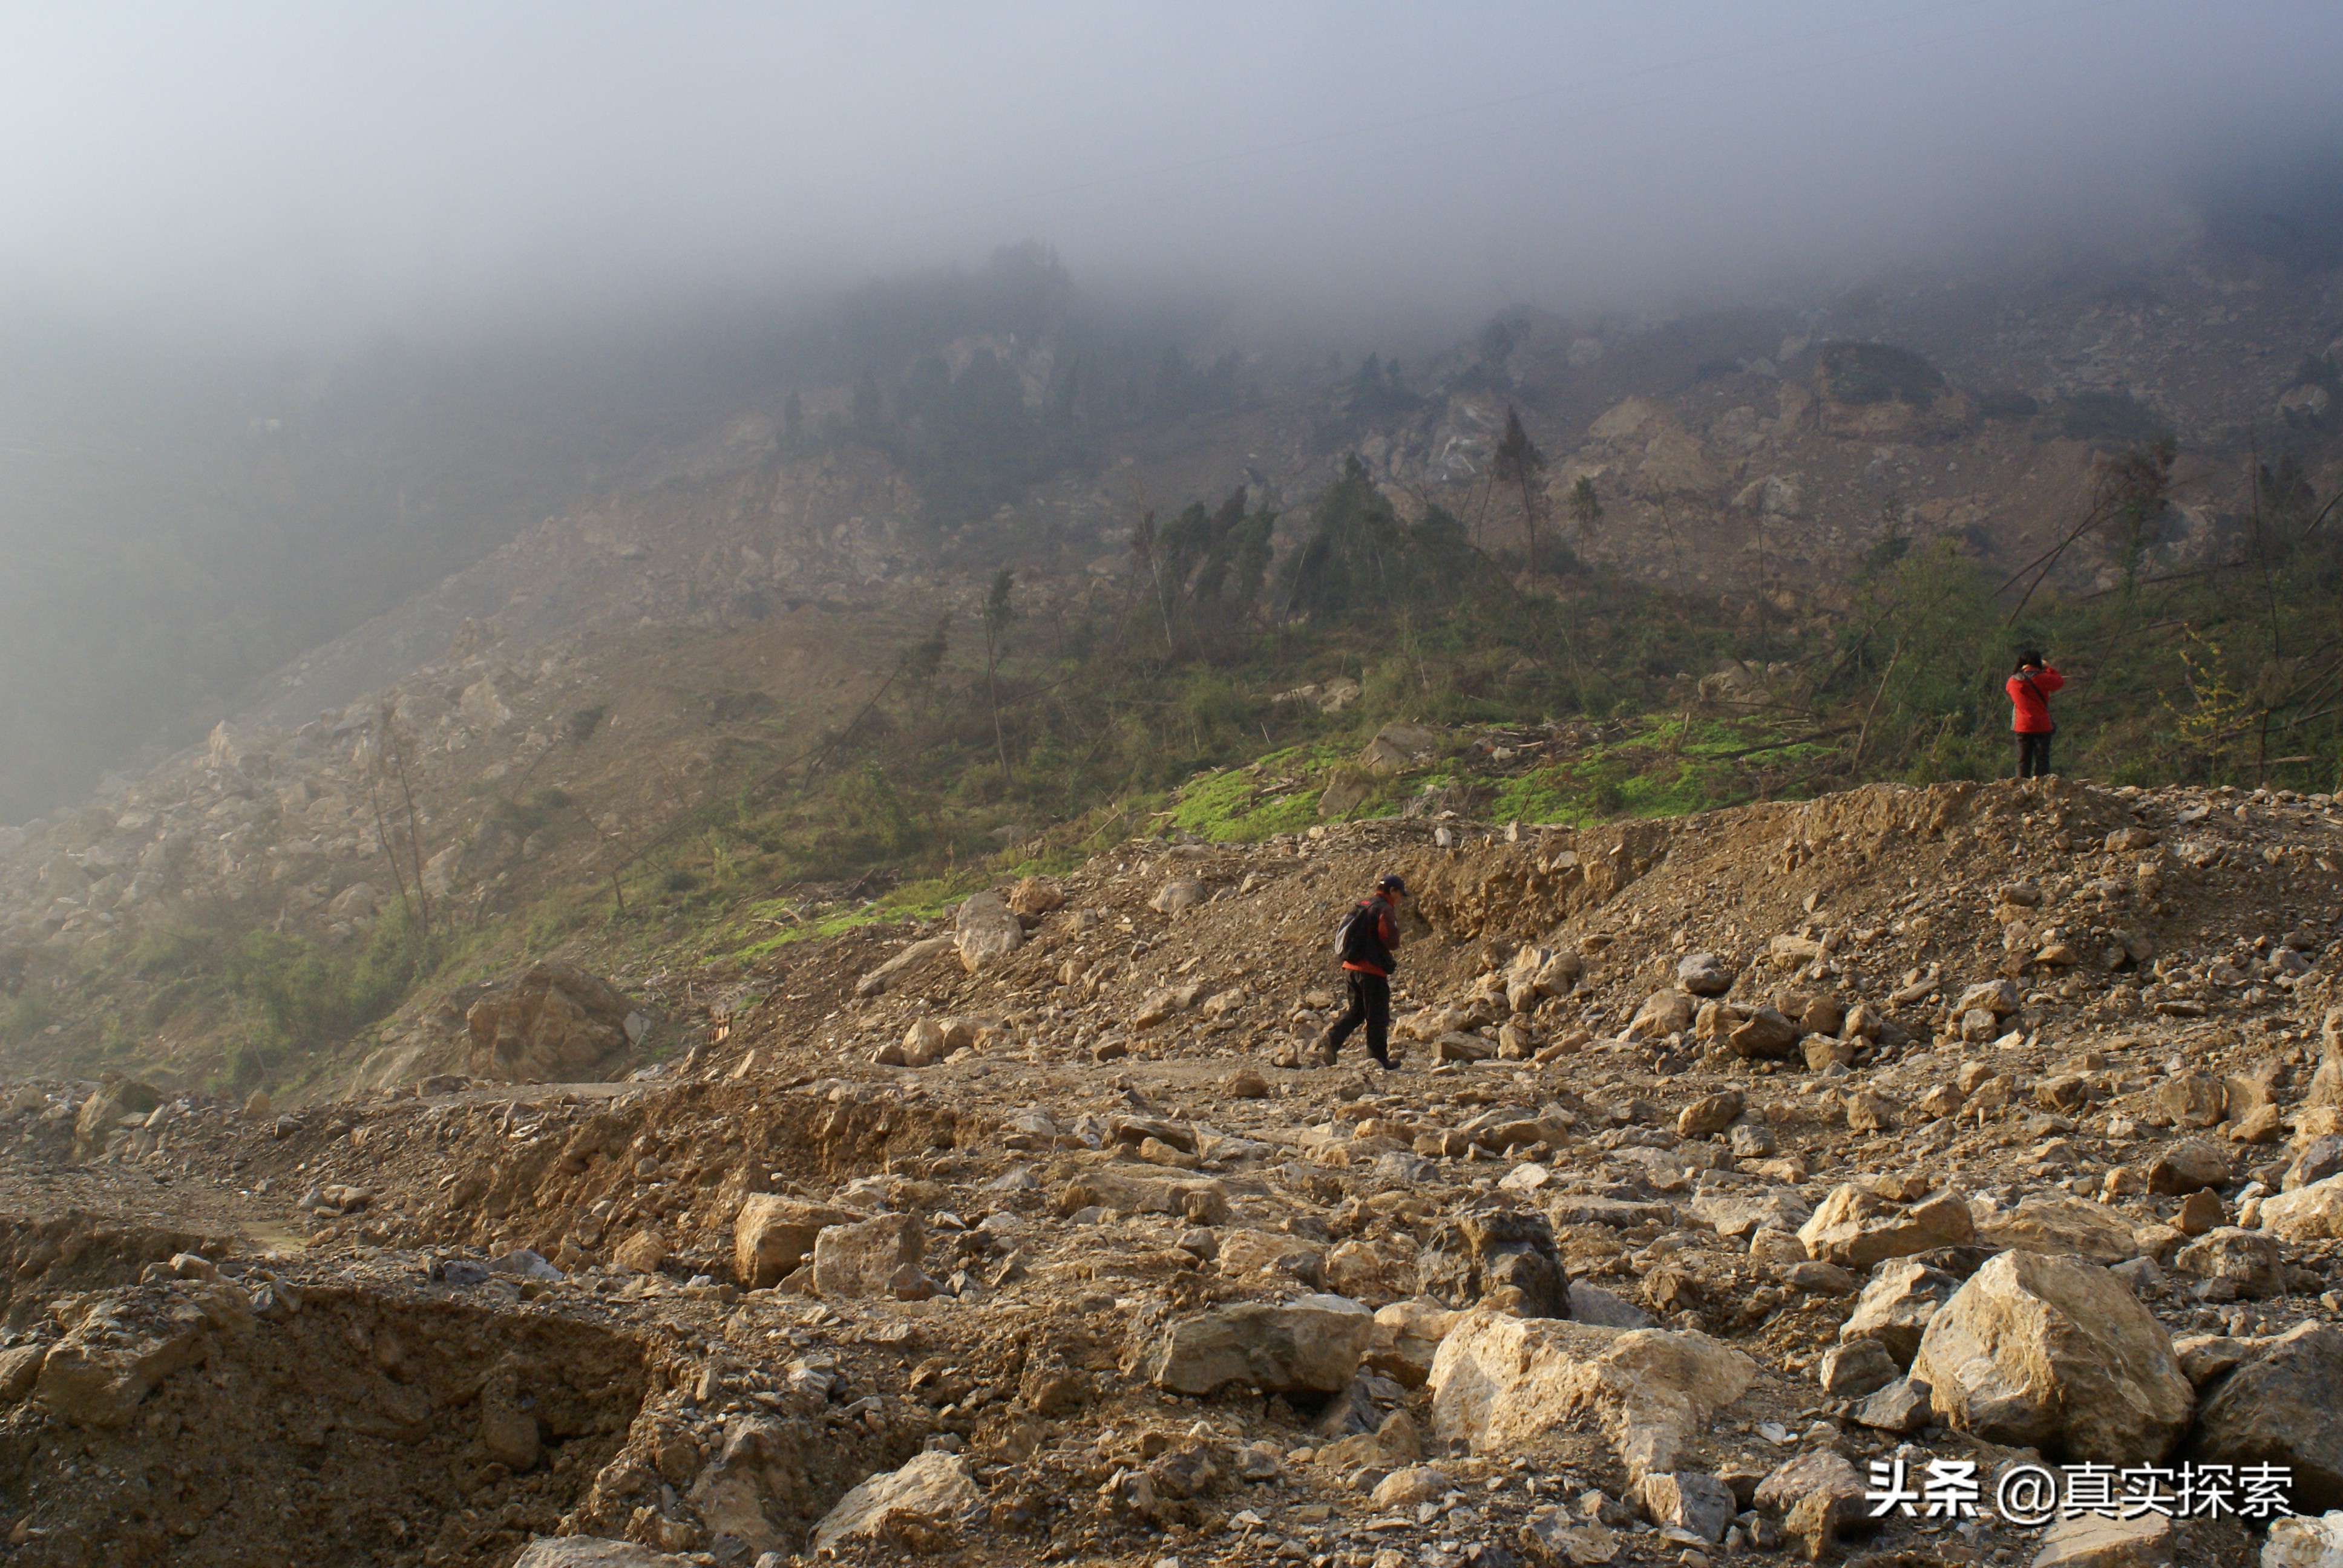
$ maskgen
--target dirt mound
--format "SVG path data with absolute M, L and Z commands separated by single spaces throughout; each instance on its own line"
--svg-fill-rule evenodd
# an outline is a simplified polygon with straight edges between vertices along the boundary
M 183 1563 L 488 1562 L 511 1554 L 533 1533 L 550 1533 L 623 1444 L 648 1386 L 643 1347 L 632 1339 L 571 1320 L 394 1299 L 358 1290 L 277 1285 L 256 1296 L 227 1283 L 144 1287 L 77 1300 L 34 1391 L 0 1427 L 0 1496 L 21 1524 L 20 1561 L 58 1565 L 166 1557 Z M 66 1360 L 116 1379 L 167 1359 L 181 1368 L 153 1378 L 152 1392 L 117 1409 L 63 1375 Z M 199 1332 L 155 1327 L 174 1302 L 206 1289 L 227 1299 Z
M 126 1223 L 111 1217 L 75 1211 L 39 1221 L 0 1215 L 0 1306 L 10 1327 L 19 1327 L 42 1314 L 53 1299 L 72 1292 L 106 1290 L 134 1282 L 148 1265 L 187 1252 L 216 1259 L 226 1254 L 229 1244 L 224 1238 Z

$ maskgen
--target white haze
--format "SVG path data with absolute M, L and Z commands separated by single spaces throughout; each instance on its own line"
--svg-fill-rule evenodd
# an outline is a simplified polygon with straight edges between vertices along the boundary
M 978 259 L 1001 241 L 1048 240 L 1086 286 L 1198 287 L 1360 324 L 1388 315 L 1459 324 L 1509 302 L 1628 306 L 1928 259 L 1955 264 L 2078 244 L 2123 250 L 2178 236 L 2205 186 L 2325 141 L 2338 127 L 2330 67 L 2343 54 L 2343 10 L 2330 5 L 2010 0 L 1621 5 L 1180 4 L 849 7 L 574 4 L 15 8 L 0 51 L 0 316 L 206 329 L 281 342 L 600 317 L 786 297 L 872 271 Z

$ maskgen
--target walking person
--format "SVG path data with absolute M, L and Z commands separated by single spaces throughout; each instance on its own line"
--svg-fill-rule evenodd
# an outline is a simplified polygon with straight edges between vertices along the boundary
M 1402 877 L 1388 873 L 1380 879 L 1373 892 L 1358 902 L 1345 916 L 1337 931 L 1337 947 L 1346 976 L 1349 1008 L 1321 1038 L 1316 1052 L 1321 1065 L 1332 1067 L 1342 1042 L 1363 1023 L 1369 1054 L 1387 1071 L 1395 1068 L 1388 1049 L 1391 1017 L 1390 977 L 1395 966 L 1393 952 L 1399 943 L 1397 912 L 1407 890 Z
M 2051 742 L 2056 728 L 2049 713 L 2048 698 L 2063 687 L 2063 678 L 2056 669 L 2046 665 L 2039 649 L 2029 648 L 2021 653 L 2014 674 L 2005 683 L 2013 706 L 2013 727 L 2017 745 L 2017 779 L 2046 778 L 2051 772 Z

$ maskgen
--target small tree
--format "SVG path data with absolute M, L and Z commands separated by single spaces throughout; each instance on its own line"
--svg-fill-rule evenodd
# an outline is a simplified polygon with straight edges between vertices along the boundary
M 368 740 L 366 774 L 377 834 L 391 869 L 403 908 L 427 941 L 430 931 L 430 900 L 424 885 L 418 816 L 413 796 L 411 778 L 412 739 L 398 724 L 394 705 L 386 699 L 378 708 Z M 399 805 L 404 807 L 407 866 L 402 866 L 397 823 Z M 386 807 L 384 791 L 395 784 L 399 799 L 396 805 Z M 412 871 L 413 895 L 410 901 L 407 872 Z
M 996 736 L 997 751 L 1004 783 L 1010 776 L 996 679 L 997 662 L 1006 632 L 1018 615 L 1012 602 L 1013 573 L 1005 567 L 995 573 L 980 619 L 985 646 L 988 692 Z
M 1529 576 L 1534 578 L 1536 568 L 1536 493 L 1547 466 L 1545 457 L 1528 437 L 1515 408 L 1509 403 L 1506 427 L 1494 454 L 1493 477 L 1497 482 L 1519 486 L 1523 504 Z
M 2116 555 L 2127 598 L 2136 593 L 2139 569 L 2167 506 L 2177 448 L 2170 437 L 2163 437 L 2101 462 L 2094 477 L 2094 509 L 2103 516 L 2102 530 Z
M 1574 483 L 1567 496 L 1567 506 L 1577 538 L 1582 548 L 1593 540 L 1604 515 L 1604 510 L 1591 477 L 1582 475 Z

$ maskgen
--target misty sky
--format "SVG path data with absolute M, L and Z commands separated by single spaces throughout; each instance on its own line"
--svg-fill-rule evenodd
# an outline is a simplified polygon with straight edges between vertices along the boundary
M 398 5 L 12 7 L 0 50 L 0 308 L 136 325 L 181 320 L 270 335 L 344 334 L 815 286 L 874 269 L 977 258 L 1004 240 L 1049 240 L 1083 282 L 1185 279 L 1379 310 L 1436 299 L 1462 315 L 1523 298 L 1567 308 L 1792 274 L 1832 274 L 1983 244 L 2167 236 L 2192 186 L 2333 134 L 2343 6 L 2138 0 L 1567 5 Z

